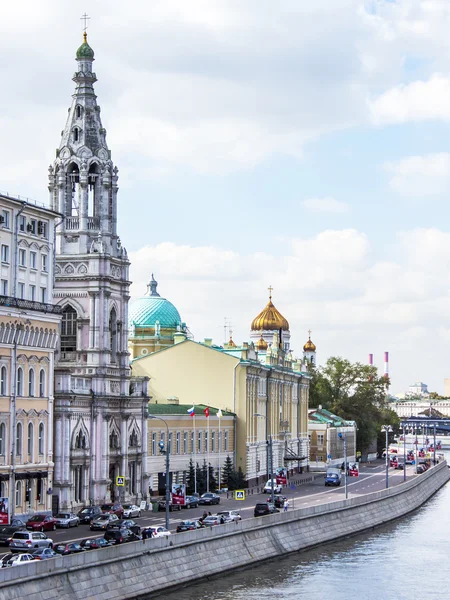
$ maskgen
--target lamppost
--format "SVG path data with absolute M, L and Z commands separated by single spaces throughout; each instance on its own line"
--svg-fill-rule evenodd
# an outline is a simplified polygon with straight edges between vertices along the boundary
M 388 479 L 389 459 L 389 451 L 388 453 L 389 445 L 389 441 L 388 439 L 389 433 L 393 431 L 392 427 L 389 425 L 383 425 L 381 428 L 382 433 L 384 431 L 386 435 L 386 488 L 388 488 Z
M 341 432 L 337 434 L 339 438 L 343 439 L 344 447 L 343 445 L 344 455 L 344 479 L 345 495 L 345 499 L 349 498 L 348 497 L 347 478 L 347 445 L 346 432 L 342 433 Z
M 403 460 L 403 478 L 405 482 L 406 480 L 406 437 L 405 426 L 403 422 L 402 426 L 403 430 L 404 455 Z
M 268 421 L 267 416 L 259 413 L 254 413 L 254 416 L 259 417 L 266 419 L 266 444 L 268 445 L 270 465 L 271 489 L 271 500 L 274 505 L 274 482 L 273 461 L 273 451 L 272 436 L 273 435 L 269 434 L 269 438 L 267 441 L 267 427 Z
M 436 423 L 434 423 L 433 426 L 434 439 L 433 442 L 433 465 L 437 464 L 436 463 Z
M 170 498 L 170 475 L 169 471 L 170 465 L 170 458 L 169 435 L 169 429 L 168 425 L 166 421 L 160 417 L 153 415 L 149 414 L 148 417 L 152 419 L 157 419 L 163 421 L 165 424 L 167 432 L 166 441 L 166 446 L 164 449 L 164 442 L 160 441 L 159 443 L 160 453 L 165 455 L 166 461 L 165 459 L 166 467 L 165 465 L 166 472 L 165 495 L 165 526 L 168 531 L 169 527 L 169 520 Z

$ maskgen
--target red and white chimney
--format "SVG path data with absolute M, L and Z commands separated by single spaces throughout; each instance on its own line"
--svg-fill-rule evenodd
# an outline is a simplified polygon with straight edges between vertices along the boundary
M 373 354 L 369 354 L 368 357 L 368 364 L 371 366 L 373 366 Z
M 387 380 L 389 377 L 389 354 L 388 352 L 384 352 L 384 378 Z

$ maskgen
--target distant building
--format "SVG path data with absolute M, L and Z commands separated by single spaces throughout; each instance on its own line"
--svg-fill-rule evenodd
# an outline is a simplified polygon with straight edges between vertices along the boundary
M 316 409 L 309 409 L 308 414 L 308 431 L 310 439 L 310 465 L 311 469 L 323 470 L 327 466 L 340 466 L 344 460 L 344 435 L 345 437 L 347 446 L 346 450 L 348 463 L 356 460 L 356 437 L 357 427 L 355 421 L 347 421 L 325 409 L 320 407 Z
M 428 388 L 426 384 L 422 382 L 418 381 L 420 382 L 415 382 L 414 384 L 410 385 L 408 390 L 407 395 L 412 396 L 419 396 L 424 397 L 424 398 L 429 396 Z

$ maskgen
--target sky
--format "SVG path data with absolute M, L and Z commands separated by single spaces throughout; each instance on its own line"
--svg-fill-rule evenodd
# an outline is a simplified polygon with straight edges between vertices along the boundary
M 403 392 L 417 379 L 427 383 L 431 391 L 443 392 L 443 379 L 449 377 L 450 287 L 450 4 L 449 0 L 143 0 L 85 0 L 84 4 L 63 0 L 18 0 L 1 6 L 0 191 L 48 203 L 47 168 L 54 158 L 74 90 L 75 52 L 82 41 L 82 13 L 88 13 L 88 40 L 95 52 L 96 90 L 112 159 L 119 169 L 119 235 L 131 258 L 132 297 L 141 297 L 153 272 L 159 283 L 158 291 L 176 306 L 197 341 L 210 336 L 217 343 L 224 343 L 224 322 L 230 323 L 236 344 L 248 340 L 251 321 L 268 302 L 268 287 L 273 286 L 273 303 L 289 321 L 293 353 L 300 356 L 310 328 L 320 364 L 333 355 L 365 363 L 369 352 L 382 373 L 384 350 L 390 353 L 391 393 Z

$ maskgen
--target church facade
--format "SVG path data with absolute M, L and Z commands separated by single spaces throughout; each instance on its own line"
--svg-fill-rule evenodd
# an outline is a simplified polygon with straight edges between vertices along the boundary
M 97 78 L 93 70 L 94 53 L 84 33 L 84 41 L 76 53 L 77 69 L 73 77 L 76 87 L 54 163 L 49 168 L 50 207 L 65 216 L 57 234 L 54 301 L 61 307 L 62 317 L 60 343 L 55 370 L 55 430 L 53 496 L 60 509 L 75 508 L 92 502 L 97 504 L 116 499 L 139 501 L 148 491 L 148 477 L 145 471 L 147 451 L 147 378 L 131 378 L 128 348 L 129 261 L 126 250 L 121 244 L 117 229 L 118 170 L 112 161 L 93 86 Z M 126 486 L 116 486 L 121 477 L 125 479 Z

